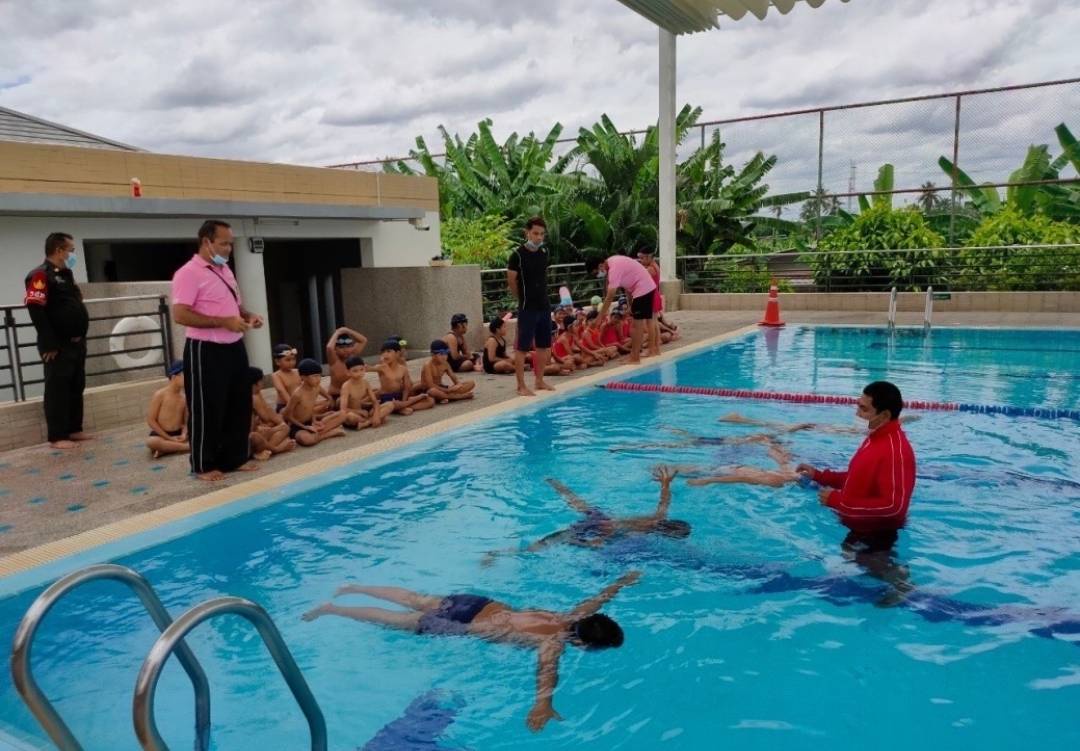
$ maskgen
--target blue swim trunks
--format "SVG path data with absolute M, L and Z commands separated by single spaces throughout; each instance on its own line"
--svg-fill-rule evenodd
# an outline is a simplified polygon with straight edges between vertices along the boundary
M 572 536 L 579 542 L 587 542 L 592 539 L 599 537 L 605 524 L 611 521 L 611 517 L 601 511 L 592 508 L 583 519 L 570 526 L 569 530 Z
M 417 624 L 417 634 L 448 635 L 464 635 L 467 631 L 467 627 L 482 609 L 492 602 L 490 598 L 473 594 L 452 594 L 443 598 L 436 610 L 423 613 Z

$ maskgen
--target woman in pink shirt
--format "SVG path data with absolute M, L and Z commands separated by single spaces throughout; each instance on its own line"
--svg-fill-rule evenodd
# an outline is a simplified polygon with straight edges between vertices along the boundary
M 653 301 L 657 291 L 656 285 L 646 269 L 634 259 L 626 256 L 616 255 L 605 258 L 599 255 L 594 255 L 587 258 L 585 264 L 587 274 L 595 274 L 603 280 L 606 276 L 608 288 L 601 308 L 600 317 L 605 318 L 618 289 L 622 288 L 627 295 L 633 319 L 631 334 L 631 349 L 628 360 L 631 364 L 640 362 L 640 352 L 645 323 L 653 317 Z M 659 348 L 650 343 L 649 355 L 659 354 Z
M 174 321 L 186 328 L 184 359 L 184 384 L 189 413 L 188 432 L 191 447 L 190 458 L 192 470 L 200 480 L 219 481 L 232 470 L 254 470 L 257 465 L 250 461 L 251 396 L 247 354 L 243 340 L 244 331 L 263 326 L 262 318 L 243 309 L 237 282 L 227 264 L 234 245 L 233 231 L 226 222 L 208 219 L 198 230 L 199 251 L 174 274 L 172 282 L 172 313 Z

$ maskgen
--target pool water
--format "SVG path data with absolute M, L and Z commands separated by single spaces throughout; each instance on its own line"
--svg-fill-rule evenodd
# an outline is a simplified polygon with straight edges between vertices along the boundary
M 116 559 L 148 577 L 174 615 L 211 596 L 230 594 L 256 599 L 273 615 L 326 715 L 332 749 L 444 748 L 449 749 L 797 749 L 857 739 L 875 749 L 1068 747 L 1080 741 L 1080 422 L 927 411 L 906 428 L 920 462 L 911 518 L 897 548 L 919 590 L 904 607 L 874 607 L 884 588 L 844 560 L 837 547 L 845 532 L 809 489 L 736 486 L 691 487 L 677 477 L 670 516 L 694 525 L 687 540 L 627 540 L 599 550 L 559 547 L 480 564 L 486 550 L 523 546 L 580 519 L 543 480 L 555 477 L 609 514 L 644 514 L 655 508 L 659 488 L 649 475 L 656 463 L 775 466 L 759 445 L 640 448 L 640 444 L 679 442 L 671 427 L 706 436 L 747 435 L 759 429 L 721 423 L 716 418 L 731 411 L 756 419 L 853 425 L 853 408 L 589 389 L 356 466 L 352 476 Z M 1080 333 L 1063 331 L 901 330 L 794 328 L 748 336 L 644 372 L 638 381 L 855 395 L 869 379 L 893 379 L 909 398 L 1073 408 L 1080 400 Z M 422 637 L 328 616 L 307 624 L 299 618 L 346 582 L 397 585 L 431 593 L 478 592 L 516 605 L 568 610 L 632 568 L 645 574 L 604 609 L 626 629 L 623 648 L 594 653 L 567 649 L 554 702 L 563 719 L 535 735 L 524 726 L 536 684 L 533 652 L 469 639 Z M 60 602 L 40 629 L 33 660 L 39 682 L 87 749 L 135 749 L 129 710 L 135 674 L 157 633 L 136 602 L 116 585 L 95 582 Z M 299 749 L 307 745 L 307 726 L 252 628 L 236 617 L 206 623 L 188 639 L 211 679 L 214 749 Z M 173 659 L 158 686 L 158 725 L 171 748 L 191 747 L 194 734 L 191 684 Z M 783 438 L 799 461 L 843 466 L 861 439 L 858 435 L 800 432 Z M 0 682 L 0 730 L 45 748 L 42 734 L 6 680 Z M 0 642 L 5 644 L 39 588 L 0 601 Z M 352 596 L 342 604 L 379 604 Z

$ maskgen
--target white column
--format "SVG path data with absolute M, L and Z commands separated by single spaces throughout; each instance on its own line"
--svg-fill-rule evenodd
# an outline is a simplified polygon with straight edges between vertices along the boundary
M 659 195 L 658 250 L 662 281 L 677 280 L 676 259 L 676 145 L 675 133 L 676 111 L 676 35 L 660 27 L 659 35 Z
M 243 305 L 246 310 L 261 315 L 265 320 L 268 314 L 267 297 L 264 270 L 263 255 L 251 253 L 248 237 L 240 235 L 235 238 L 234 261 L 236 275 L 242 298 Z M 265 370 L 272 366 L 270 334 L 268 320 L 261 329 L 250 329 L 244 337 L 250 363 Z

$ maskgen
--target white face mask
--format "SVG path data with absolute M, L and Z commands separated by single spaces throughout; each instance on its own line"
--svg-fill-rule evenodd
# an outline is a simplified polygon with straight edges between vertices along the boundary
M 543 242 L 534 242 L 530 240 L 525 243 L 526 247 L 530 249 L 535 251 L 542 247 Z

